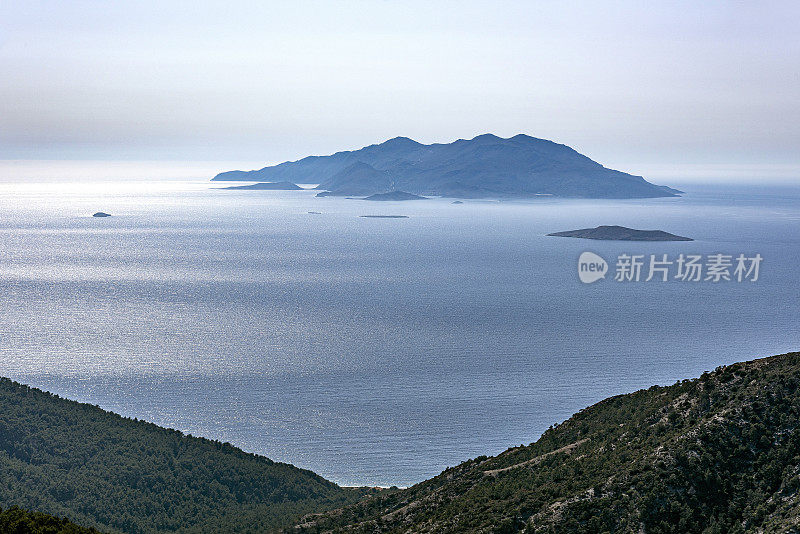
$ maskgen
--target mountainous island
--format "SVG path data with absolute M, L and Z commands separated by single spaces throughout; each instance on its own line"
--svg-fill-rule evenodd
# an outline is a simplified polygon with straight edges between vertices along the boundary
M 541 196 L 592 198 L 640 198 L 677 196 L 681 191 L 664 186 L 654 185 L 643 178 L 607 168 L 565 145 L 521 134 L 508 138 L 485 134 L 469 140 L 461 139 L 448 144 L 422 144 L 406 137 L 398 137 L 356 150 L 339 152 L 328 156 L 312 156 L 252 171 L 229 171 L 218 174 L 212 180 L 225 181 L 316 183 L 325 196 L 367 196 L 395 191 L 402 191 L 421 196 L 436 196 L 466 198 L 533 198 Z
M 31 532 L 89 533 L 89 528 L 122 533 L 189 532 L 402 533 L 409 532 L 567 534 L 619 533 L 690 534 L 771 534 L 796 532 L 800 523 L 800 353 L 792 353 L 720 367 L 695 379 L 608 398 L 551 427 L 533 444 L 511 448 L 497 456 L 473 458 L 407 489 L 343 489 L 311 472 L 242 451 L 228 444 L 189 436 L 145 422 L 130 419 L 0 378 L 0 507 L 0 528 L 8 520 L 55 527 Z
M 694 241 L 690 238 L 676 235 L 660 230 L 641 230 L 633 229 L 621 226 L 607 225 L 602 225 L 595 228 L 590 228 L 575 230 L 550 233 L 546 236 L 567 237 L 600 240 L 646 241 Z

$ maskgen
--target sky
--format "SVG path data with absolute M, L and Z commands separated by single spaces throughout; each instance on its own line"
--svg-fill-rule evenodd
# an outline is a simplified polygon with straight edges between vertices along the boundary
M 0 159 L 223 160 L 275 162 L 357 148 L 401 135 L 423 142 L 448 142 L 489 132 L 505 137 L 523 133 L 564 143 L 609 166 L 629 170 L 629 165 L 742 165 L 790 168 L 800 165 L 800 1 L 717 2 L 565 1 L 441 1 L 215 2 L 162 0 L 146 2 L 0 0 Z

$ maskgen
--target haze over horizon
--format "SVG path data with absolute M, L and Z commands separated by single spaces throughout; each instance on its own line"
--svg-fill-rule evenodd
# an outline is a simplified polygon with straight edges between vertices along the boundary
M 6 2 L 0 8 L 0 117 L 0 159 L 167 160 L 234 160 L 272 163 L 355 148 L 403 135 L 424 143 L 446 142 L 490 132 L 507 138 L 521 132 L 569 145 L 606 166 L 632 172 L 645 171 L 629 166 L 746 165 L 780 169 L 797 167 L 800 142 L 800 7 L 794 2 L 776 1 L 752 4 L 678 2 L 657 6 L 627 1 L 608 3 L 483 3 L 361 2 L 268 4 L 207 2 L 199 5 L 170 1 L 151 5 L 86 2 Z

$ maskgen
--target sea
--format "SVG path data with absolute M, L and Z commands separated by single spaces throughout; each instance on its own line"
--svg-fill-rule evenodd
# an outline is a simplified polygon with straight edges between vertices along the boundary
M 544 430 L 603 398 L 693 377 L 721 365 L 800 349 L 800 182 L 765 183 L 757 173 L 736 183 L 658 180 L 686 191 L 682 197 L 632 200 L 582 200 L 545 197 L 524 201 L 430 199 L 405 202 L 370 202 L 356 199 L 315 197 L 316 191 L 228 191 L 194 167 L 159 175 L 157 163 L 119 178 L 100 162 L 84 174 L 5 164 L 0 175 L 0 375 L 64 396 L 198 436 L 232 443 L 247 451 L 306 468 L 342 485 L 409 486 L 467 459 L 535 441 Z M 551 237 L 547 233 L 605 225 L 661 230 L 695 239 L 688 242 L 597 241 Z M 591 284 L 580 281 L 577 260 L 588 251 L 607 261 L 607 273 Z M 699 256 L 705 270 L 699 280 L 677 278 L 680 257 Z M 704 279 L 713 261 L 728 268 L 729 280 Z M 623 266 L 628 256 L 642 262 L 639 280 Z M 654 259 L 669 267 L 647 280 Z M 367 218 L 362 215 L 403 215 L 407 218 Z M 740 254 L 748 270 L 735 272 Z M 98 210 L 112 214 L 107 218 L 91 217 Z

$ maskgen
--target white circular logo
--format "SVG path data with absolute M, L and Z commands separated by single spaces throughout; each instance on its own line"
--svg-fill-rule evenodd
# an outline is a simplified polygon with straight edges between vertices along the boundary
M 608 269 L 608 264 L 603 258 L 596 254 L 588 251 L 581 254 L 578 261 L 578 272 L 581 282 L 589 284 L 605 277 Z

